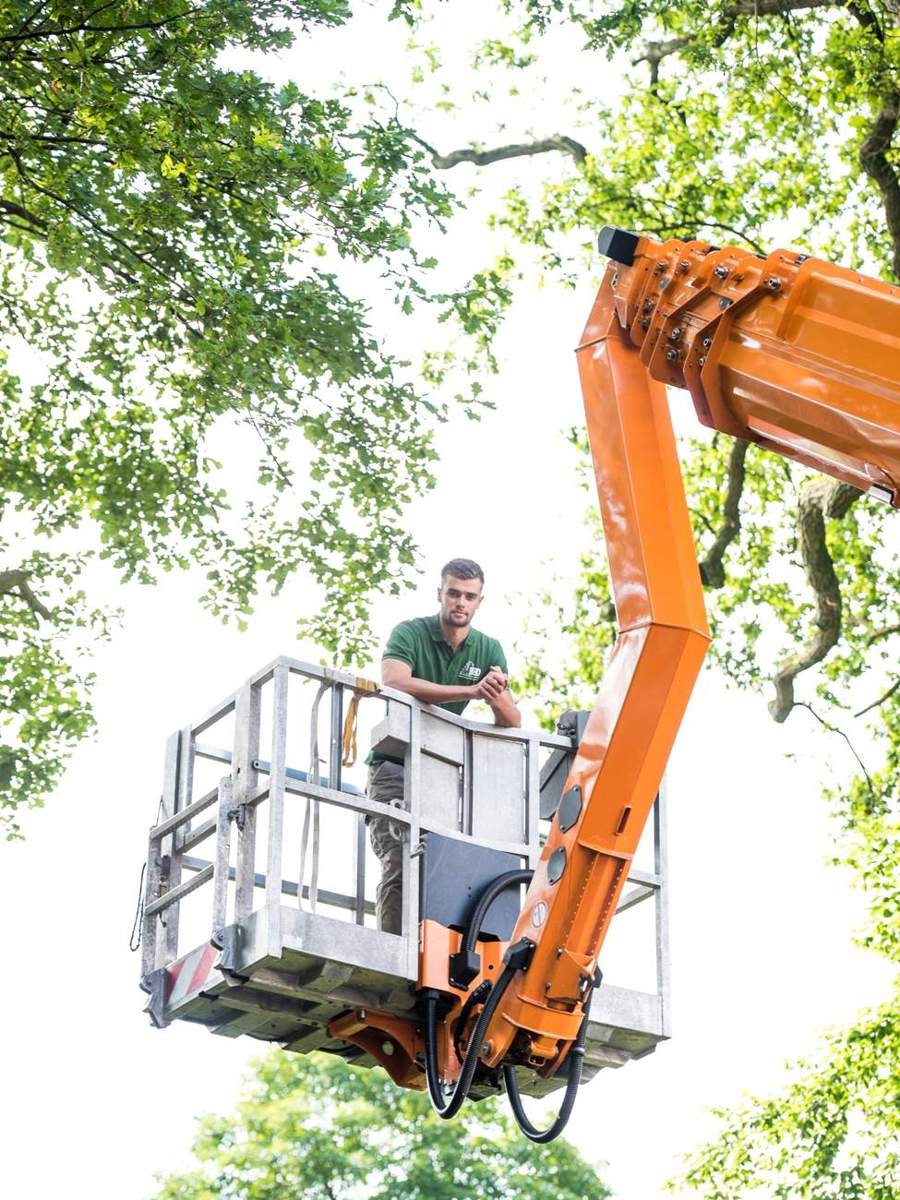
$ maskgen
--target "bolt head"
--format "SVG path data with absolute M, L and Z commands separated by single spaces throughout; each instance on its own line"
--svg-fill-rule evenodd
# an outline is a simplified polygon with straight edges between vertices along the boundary
M 650 322 L 650 317 L 644 316 L 641 320 L 640 324 L 642 329 L 646 330 L 649 326 Z
M 776 291 L 780 289 L 782 285 L 782 281 L 779 277 L 773 276 L 766 279 L 766 284 L 771 290 Z
M 392 1041 L 385 1041 L 381 1047 L 383 1053 L 388 1056 L 393 1055 L 395 1051 L 395 1047 Z
M 706 359 L 706 355 L 701 355 L 698 360 L 699 365 L 701 368 L 705 365 Z
M 726 279 L 729 273 L 728 268 L 721 265 L 714 267 L 713 274 L 720 279 Z
M 678 341 L 682 337 L 683 331 L 680 327 L 676 327 L 671 331 L 670 336 L 670 340 L 674 341 Z
M 726 309 L 731 306 L 731 300 L 723 297 L 719 301 L 719 307 L 722 309 Z
M 670 348 L 666 352 L 666 359 L 671 362 L 673 362 L 677 360 L 679 356 L 677 350 Z
M 705 349 L 709 349 L 712 344 L 712 338 L 708 336 L 703 338 L 702 344 Z

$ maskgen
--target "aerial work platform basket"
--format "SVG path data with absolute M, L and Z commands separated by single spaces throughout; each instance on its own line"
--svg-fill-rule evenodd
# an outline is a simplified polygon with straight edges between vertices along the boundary
M 370 1009 L 409 1018 L 416 1005 L 420 922 L 430 919 L 461 929 L 481 887 L 506 870 L 534 866 L 566 777 L 577 736 L 496 727 L 471 721 L 337 670 L 279 657 L 199 720 L 169 738 L 159 818 L 150 833 L 142 921 L 142 984 L 152 1022 L 161 1028 L 175 1020 L 194 1021 L 227 1038 L 246 1034 L 300 1052 L 324 1049 L 365 1066 L 376 1062 L 360 1048 L 328 1033 L 329 1022 L 345 1014 Z M 617 909 L 644 915 L 627 933 L 626 970 L 641 939 L 645 978 L 641 987 L 623 987 L 605 962 L 605 980 L 591 999 L 583 1079 L 648 1053 L 669 1034 L 667 889 L 663 798 L 661 794 Z M 399 936 L 376 928 L 374 894 L 381 867 L 368 848 L 366 817 L 389 817 L 403 838 L 403 922 Z M 348 753 L 351 731 L 361 742 L 404 762 L 404 809 L 368 798 L 365 766 Z M 522 893 L 512 888 L 494 902 L 485 926 L 487 936 L 508 940 L 518 914 Z M 522 1093 L 541 1095 L 564 1083 L 565 1069 L 558 1078 L 518 1071 Z

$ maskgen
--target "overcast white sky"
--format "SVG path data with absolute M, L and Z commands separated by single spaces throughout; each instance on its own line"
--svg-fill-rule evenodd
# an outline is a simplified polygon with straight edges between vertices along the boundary
M 151 590 L 127 589 L 127 626 L 98 656 L 98 738 L 80 749 L 56 797 L 26 820 L 26 843 L 0 846 L 5 987 L 0 992 L 4 1041 L 0 1123 L 4 1190 L 20 1198 L 89 1194 L 93 1200 L 138 1200 L 153 1194 L 152 1175 L 185 1163 L 196 1115 L 233 1106 L 245 1066 L 259 1044 L 213 1037 L 196 1027 L 153 1031 L 141 1011 L 137 958 L 126 949 L 147 833 L 157 808 L 165 737 L 235 688 L 246 675 L 280 652 L 301 656 L 292 625 L 309 601 L 298 584 L 261 608 L 246 635 L 223 628 L 196 609 L 196 582 L 181 577 Z M 704 1108 L 779 1084 L 782 1060 L 814 1049 L 817 1028 L 848 1020 L 860 1006 L 880 998 L 890 975 L 885 963 L 852 947 L 850 935 L 864 913 L 862 899 L 826 861 L 831 850 L 817 780 L 825 769 L 823 738 L 797 715 L 783 727 L 773 726 L 760 699 L 735 695 L 705 674 L 675 752 L 669 778 L 675 1038 L 647 1059 L 599 1077 L 583 1090 L 569 1131 L 622 1200 L 649 1200 L 674 1168 L 676 1153 L 690 1149 L 711 1127 Z M 561 429 L 580 420 L 580 399 L 572 352 L 589 308 L 596 276 L 575 294 L 540 291 L 518 308 L 500 340 L 501 374 L 491 390 L 499 408 L 478 425 L 463 421 L 440 432 L 439 487 L 410 514 L 428 569 L 418 593 L 400 606 L 384 598 L 376 616 L 383 633 L 396 619 L 432 610 L 436 568 L 452 554 L 471 554 L 487 568 L 487 595 L 479 624 L 510 646 L 521 621 L 522 595 L 544 583 L 548 555 L 569 563 L 579 544 L 582 501 Z M 316 59 L 348 64 L 372 49 L 359 32 L 320 39 Z M 304 83 L 312 59 L 306 51 L 283 65 Z M 499 484 L 485 466 L 503 463 Z

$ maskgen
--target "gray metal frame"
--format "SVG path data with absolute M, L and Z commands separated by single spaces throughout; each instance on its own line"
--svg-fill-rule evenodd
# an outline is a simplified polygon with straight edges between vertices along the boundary
M 418 969 L 419 848 L 425 830 L 517 854 L 525 865 L 534 866 L 541 848 L 540 761 L 553 751 L 573 752 L 572 739 L 539 731 L 499 728 L 464 719 L 386 687 L 361 703 L 382 706 L 386 715 L 376 731 L 386 745 L 402 748 L 405 764 L 405 811 L 342 788 L 341 745 L 345 698 L 360 682 L 350 673 L 282 657 L 270 663 L 198 721 L 173 734 L 167 745 L 160 821 L 150 832 L 142 933 L 142 985 L 152 995 L 148 1007 L 158 1024 L 182 1016 L 212 1025 L 219 1033 L 249 1032 L 304 1049 L 323 1040 L 293 1036 L 299 1019 L 320 1028 L 329 1016 L 363 1000 L 371 1007 L 409 1008 Z M 669 1034 L 668 914 L 664 797 L 659 797 L 653 815 L 654 871 L 632 870 L 618 910 L 651 900 L 655 907 L 657 986 L 655 995 L 604 986 L 595 993 L 590 1022 L 597 1027 L 595 1066 L 612 1065 L 647 1052 Z M 310 881 L 283 877 L 283 833 L 286 808 L 304 798 L 356 812 L 351 847 L 354 887 L 351 894 L 319 890 L 319 902 L 347 912 L 346 922 L 301 907 L 310 897 Z M 403 869 L 404 907 L 402 936 L 382 933 L 364 924 L 373 907 L 366 899 L 365 818 L 377 814 L 407 828 Z M 288 731 L 302 727 L 288 690 L 292 675 L 311 680 L 330 693 L 325 780 L 305 777 L 287 762 Z M 176 966 L 200 951 L 179 944 L 179 911 L 186 896 L 208 885 L 211 944 L 220 950 L 213 972 L 196 995 L 181 988 L 181 1001 L 171 1003 Z M 195 795 L 194 768 L 198 759 L 220 762 L 225 770 L 217 786 Z M 233 713 L 234 735 L 230 749 L 203 742 L 207 730 Z M 264 811 L 267 830 L 264 870 L 257 870 L 257 834 Z M 264 716 L 271 721 L 271 762 L 261 759 L 260 735 Z M 473 836 L 473 826 L 486 820 L 509 837 Z M 205 858 L 194 852 L 205 839 L 212 839 L 213 853 Z M 458 779 L 458 803 L 446 790 Z M 491 807 L 486 819 L 484 794 L 487 787 Z

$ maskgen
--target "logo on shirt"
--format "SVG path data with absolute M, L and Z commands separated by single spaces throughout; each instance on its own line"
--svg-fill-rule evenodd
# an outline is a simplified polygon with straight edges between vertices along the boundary
M 459 670 L 459 677 L 473 682 L 478 681 L 481 677 L 482 673 L 481 669 L 473 662 L 470 660 Z

